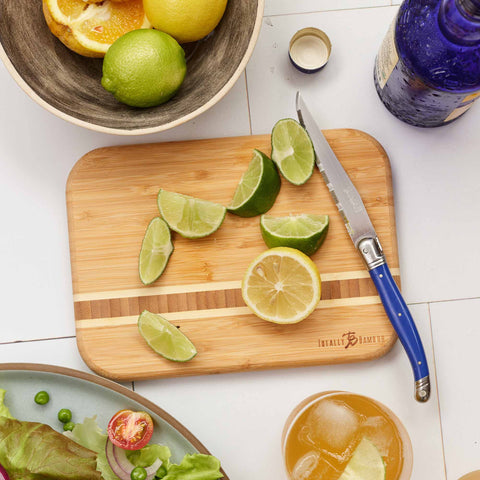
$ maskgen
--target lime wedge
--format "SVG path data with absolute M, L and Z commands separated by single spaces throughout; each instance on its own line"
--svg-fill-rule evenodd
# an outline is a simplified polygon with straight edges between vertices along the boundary
M 140 315 L 138 321 L 138 327 L 140 333 L 150 347 L 158 354 L 169 360 L 180 362 L 184 362 L 190 360 L 197 354 L 197 350 L 191 341 L 177 328 L 160 315 L 145 310 Z
M 260 222 L 262 236 L 266 244 L 270 248 L 282 246 L 298 249 L 309 256 L 316 252 L 325 240 L 329 225 L 329 219 L 328 215 L 299 214 L 280 217 L 276 217 L 269 215 L 262 215 Z
M 171 240 L 170 231 L 167 224 L 159 217 L 155 217 L 148 225 L 143 241 L 139 257 L 139 273 L 141 281 L 146 285 L 150 284 L 157 280 L 163 272 L 174 249 Z
M 280 189 L 280 178 L 274 163 L 271 159 L 261 152 L 255 149 L 253 156 L 235 191 L 232 201 L 227 207 L 228 211 L 242 217 L 252 217 L 267 212 L 273 205 Z
M 385 465 L 377 447 L 369 440 L 364 437 L 355 450 L 352 457 L 346 467 L 339 480 L 385 480 L 386 474 Z
M 308 256 L 295 249 L 283 247 L 279 247 L 265 251 L 254 260 L 248 268 L 242 283 L 242 295 L 245 302 L 258 317 L 271 322 L 281 324 L 297 323 L 311 314 L 319 302 L 321 294 L 321 280 L 316 266 Z
M 290 182 L 296 185 L 304 184 L 311 176 L 314 168 L 315 156 L 313 145 L 309 136 L 305 129 L 295 120 L 287 118 L 277 122 L 273 128 L 271 137 L 272 149 L 272 159 L 277 165 L 283 176 Z
M 157 201 L 160 212 L 163 218 L 167 223 L 170 228 L 184 237 L 191 239 L 206 237 L 216 231 L 220 226 L 225 218 L 226 208 L 222 205 L 180 194 L 166 191 L 161 189 L 158 195 Z

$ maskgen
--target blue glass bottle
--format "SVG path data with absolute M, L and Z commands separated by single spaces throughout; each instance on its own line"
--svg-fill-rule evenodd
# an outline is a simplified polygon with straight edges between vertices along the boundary
M 402 5 L 384 40 L 376 59 L 374 77 L 377 91 L 385 106 L 398 118 L 410 124 L 422 127 L 433 127 L 448 124 L 466 112 L 480 95 L 480 0 L 405 0 Z

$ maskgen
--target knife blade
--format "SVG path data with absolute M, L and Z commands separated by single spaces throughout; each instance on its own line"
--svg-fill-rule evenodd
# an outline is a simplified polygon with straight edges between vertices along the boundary
M 309 110 L 299 92 L 296 94 L 296 110 L 300 124 L 306 129 L 312 141 L 316 156 L 316 163 L 342 217 L 352 241 L 362 257 L 378 292 L 386 313 L 396 332 L 406 352 L 412 367 L 415 383 L 415 399 L 420 402 L 426 402 L 430 396 L 430 385 L 428 365 L 422 343 L 412 316 L 389 270 L 381 245 L 363 202 L 358 192 L 328 143 Z

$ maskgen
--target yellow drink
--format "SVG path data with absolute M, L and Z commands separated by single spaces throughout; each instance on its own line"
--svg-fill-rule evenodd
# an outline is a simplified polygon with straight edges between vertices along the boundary
M 386 471 L 385 480 L 409 480 L 412 468 L 412 448 L 407 432 L 399 420 L 387 407 L 376 401 L 366 397 L 346 392 L 335 391 L 318 393 L 306 399 L 297 406 L 288 418 L 283 432 L 282 443 L 286 469 L 291 480 L 338 480 L 361 441 L 365 438 L 374 444 L 382 457 Z
M 459 480 L 480 480 L 480 470 L 479 470 L 472 472 L 461 477 Z

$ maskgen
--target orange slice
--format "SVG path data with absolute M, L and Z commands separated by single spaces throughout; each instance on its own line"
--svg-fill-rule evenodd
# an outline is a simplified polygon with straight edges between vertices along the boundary
M 105 0 L 98 3 L 87 3 L 83 0 L 43 0 L 43 10 L 48 25 L 52 33 L 56 36 L 70 49 L 82 55 L 90 57 L 103 57 L 114 41 L 127 32 L 141 28 L 150 28 L 151 26 L 145 15 L 143 7 L 143 0 Z

